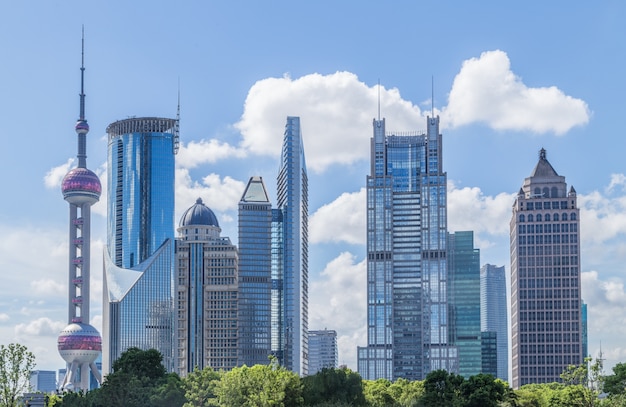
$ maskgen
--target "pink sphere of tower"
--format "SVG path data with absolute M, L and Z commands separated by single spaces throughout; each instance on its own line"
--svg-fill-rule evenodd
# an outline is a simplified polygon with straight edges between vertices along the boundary
M 78 323 L 72 323 L 62 330 L 58 338 L 58 350 L 62 358 L 69 364 L 74 363 L 81 364 L 85 363 L 89 364 L 95 361 L 101 353 L 102 349 L 102 340 L 98 331 L 92 326 L 88 324 Z
M 62 192 L 65 200 L 73 204 L 77 204 L 79 205 L 85 203 L 94 204 L 99 200 L 102 189 L 100 181 L 97 175 L 90 170 L 86 168 L 77 167 L 69 171 L 65 176 L 62 182 Z
M 79 119 L 76 124 L 75 127 L 76 133 L 79 134 L 87 134 L 89 131 L 89 126 L 86 120 L 83 120 Z

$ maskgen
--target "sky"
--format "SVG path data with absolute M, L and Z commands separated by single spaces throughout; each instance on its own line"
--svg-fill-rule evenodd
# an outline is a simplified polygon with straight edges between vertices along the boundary
M 427 115 L 440 115 L 443 138 L 443 165 L 448 177 L 448 231 L 472 230 L 483 264 L 503 265 L 510 272 L 509 224 L 514 196 L 535 167 L 541 147 L 555 170 L 577 191 L 581 217 L 582 296 L 589 309 L 589 354 L 605 358 L 605 372 L 626 359 L 626 273 L 626 138 L 624 134 L 624 95 L 626 91 L 626 4 L 620 0 L 598 2 L 544 1 L 507 2 L 495 1 L 315 1 L 112 1 L 102 2 L 33 0 L 28 2 L 0 2 L 0 53 L 0 138 L 3 144 L 0 155 L 0 345 L 19 341 L 35 354 L 38 369 L 57 369 L 65 366 L 56 349 L 57 334 L 67 323 L 69 212 L 59 186 L 67 171 L 76 165 L 77 139 L 73 128 L 79 113 L 81 30 L 84 25 L 86 116 L 91 127 L 87 144 L 87 164 L 106 184 L 107 124 L 133 116 L 175 117 L 180 93 L 181 148 L 176 158 L 176 226 L 182 213 L 200 197 L 216 213 L 224 235 L 237 244 L 237 205 L 249 176 L 262 175 L 274 204 L 280 152 L 286 116 L 300 116 L 309 178 L 310 246 L 309 329 L 335 329 L 338 334 L 340 363 L 356 370 L 356 346 L 366 346 L 365 186 L 373 118 L 384 117 L 389 131 L 425 131 Z M 91 324 L 102 329 L 102 259 L 106 230 L 106 190 L 92 210 Z

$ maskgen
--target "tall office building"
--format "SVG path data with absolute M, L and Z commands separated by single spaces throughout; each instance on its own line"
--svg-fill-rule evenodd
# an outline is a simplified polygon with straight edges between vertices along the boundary
M 52 393 L 57 390 L 56 381 L 56 372 L 52 370 L 53 371 L 43 370 L 34 370 L 30 372 L 30 390 L 34 392 Z
M 493 332 L 496 334 L 497 352 L 497 371 L 495 376 L 501 380 L 508 381 L 509 360 L 508 351 L 509 348 L 508 343 L 509 334 L 508 325 L 508 312 L 505 269 L 504 266 L 499 267 L 491 264 L 485 264 L 480 271 L 480 291 L 481 323 L 481 331 L 486 332 Z
M 312 330 L 308 332 L 309 346 L 309 374 L 312 375 L 316 374 L 324 368 L 338 368 L 338 355 L 337 332 L 334 330 L 323 329 L 325 330 Z
M 90 209 L 99 199 L 101 192 L 101 184 L 98 176 L 86 167 L 86 138 L 89 128 L 85 115 L 84 72 L 84 36 L 82 43 L 81 72 L 80 114 L 75 127 L 78 138 L 78 166 L 67 173 L 62 182 L 62 191 L 64 199 L 69 203 L 69 231 L 68 326 L 63 329 L 58 338 L 58 350 L 61 356 L 66 362 L 66 373 L 61 383 L 60 389 L 89 390 L 89 379 L 90 369 L 100 382 L 100 374 L 94 362 L 100 355 L 102 348 L 102 340 L 98 331 L 89 324 L 90 294 L 90 228 L 91 220 Z
M 239 204 L 238 238 L 239 256 L 239 359 L 239 365 L 252 366 L 258 364 L 267 364 L 271 349 L 271 244 L 272 208 L 262 177 L 255 176 L 250 178 Z
M 564 176 L 558 175 L 547 159 L 545 150 L 541 148 L 538 162 L 530 176 L 525 179 L 513 205 L 510 225 L 511 271 L 512 386 L 514 390 L 528 383 L 545 383 L 560 381 L 560 375 L 567 366 L 579 364 L 583 362 L 580 275 L 579 216 L 575 189 L 571 187 L 568 192 Z
M 175 286 L 177 310 L 177 340 L 178 374 L 185 376 L 196 368 L 201 370 L 208 367 L 218 370 L 229 370 L 237 366 L 238 330 L 237 312 L 238 280 L 238 255 L 236 246 L 232 244 L 229 238 L 220 236 L 221 229 L 214 213 L 200 199 L 182 215 L 178 230 L 179 236 L 176 240 L 176 279 Z
M 103 372 L 109 373 L 114 361 L 129 347 L 138 347 L 142 349 L 157 349 L 163 356 L 163 363 L 168 371 L 175 371 L 175 360 L 173 352 L 173 297 L 174 205 L 174 158 L 178 148 L 178 119 L 146 117 L 126 119 L 112 123 L 107 127 L 108 139 L 108 186 L 107 243 L 104 255 L 103 302 Z
M 449 322 L 450 344 L 457 348 L 459 360 L 458 373 L 466 378 L 481 373 L 482 369 L 481 350 L 480 282 L 480 251 L 474 247 L 473 231 L 461 231 L 448 234 L 448 268 L 449 312 L 448 316 Z
M 581 305 L 582 332 L 582 352 L 583 358 L 590 357 L 588 349 L 588 321 L 587 304 L 581 300 L 582 304 Z
M 446 175 L 442 165 L 442 136 L 439 132 L 439 118 L 428 117 L 426 134 L 415 132 L 386 134 L 385 120 L 373 120 L 373 136 L 371 140 L 371 173 L 367 178 L 367 318 L 368 346 L 358 348 L 358 371 L 366 380 L 403 378 L 411 380 L 423 380 L 431 370 L 443 369 L 458 372 L 458 356 L 455 348 L 448 343 L 447 242 L 447 205 Z
M 278 357 L 279 362 L 288 369 L 303 376 L 308 373 L 308 206 L 308 181 L 300 122 L 300 118 L 288 116 L 286 123 L 283 141 L 279 173 L 277 179 L 277 211 L 273 211 L 272 226 L 272 237 L 273 241 L 272 258 L 273 311 L 276 322 L 272 324 L 273 336 L 272 350 Z

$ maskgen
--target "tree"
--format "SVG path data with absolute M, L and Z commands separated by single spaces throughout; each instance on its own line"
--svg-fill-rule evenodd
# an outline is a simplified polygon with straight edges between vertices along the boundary
M 626 363 L 618 363 L 612 368 L 613 374 L 605 377 L 604 387 L 603 390 L 611 395 L 625 394 L 626 390 Z
M 5 407 L 13 407 L 18 405 L 18 401 L 22 394 L 28 390 L 30 385 L 30 374 L 35 365 L 35 357 L 23 344 L 12 343 L 7 346 L 0 344 L 0 406 Z
M 374 381 L 365 381 L 364 393 L 368 405 L 372 407 L 387 407 L 396 405 L 393 395 L 390 391 L 391 382 L 388 379 L 380 378 Z
M 602 373 L 602 359 L 597 358 L 595 362 L 591 364 L 592 358 L 587 357 L 581 365 L 569 365 L 560 376 L 564 384 L 570 387 L 566 391 L 569 398 L 568 402 L 573 403 L 569 405 L 576 405 L 586 407 L 593 407 L 599 405 L 599 395 L 604 381 Z
M 302 380 L 303 386 L 303 396 L 305 405 L 309 406 L 313 406 L 324 403 L 344 404 L 354 406 L 361 406 L 365 405 L 365 398 L 363 390 L 363 384 L 360 375 L 347 368 L 338 369 L 332 368 L 325 368 L 314 375 L 304 377 Z
M 184 405 L 184 407 L 197 407 L 216 406 L 217 402 L 216 387 L 221 379 L 222 374 L 209 367 L 200 370 L 196 367 L 193 372 L 189 373 L 183 380 L 183 388 L 185 391 L 185 397 L 187 401 Z
M 470 377 L 461 384 L 460 388 L 463 401 L 462 405 L 465 407 L 497 407 L 501 401 L 505 401 L 508 393 L 506 385 L 500 380 L 496 380 L 493 375 L 481 373 Z
M 424 384 L 424 394 L 422 397 L 422 403 L 427 406 L 432 407 L 456 407 L 462 405 L 460 395 L 461 386 L 465 379 L 462 376 L 442 370 L 436 370 L 430 372 L 426 377 Z

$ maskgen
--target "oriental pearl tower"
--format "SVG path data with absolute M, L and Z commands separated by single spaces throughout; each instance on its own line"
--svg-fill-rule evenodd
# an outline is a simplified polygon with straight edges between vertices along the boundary
M 67 364 L 66 373 L 60 388 L 62 390 L 67 389 L 89 391 L 89 371 L 91 370 L 98 381 L 101 382 L 101 376 L 94 362 L 102 353 L 102 340 L 98 331 L 89 324 L 90 281 L 90 208 L 99 200 L 101 193 L 101 184 L 97 175 L 86 167 L 86 138 L 89 128 L 85 115 L 84 72 L 84 30 L 83 32 L 81 54 L 81 75 L 80 116 L 75 126 L 75 130 L 78 136 L 78 166 L 67 173 L 62 182 L 62 191 L 64 199 L 69 203 L 70 214 L 69 237 L 69 271 L 68 326 L 62 330 L 58 338 L 58 351 Z

